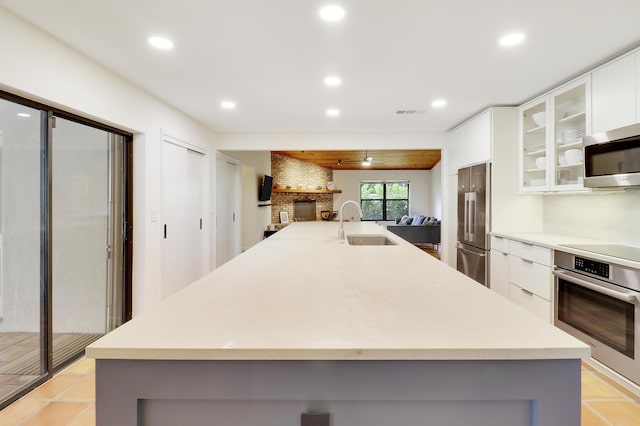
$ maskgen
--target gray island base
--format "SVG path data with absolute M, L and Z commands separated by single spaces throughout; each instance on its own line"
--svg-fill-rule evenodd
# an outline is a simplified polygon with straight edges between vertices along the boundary
M 580 360 L 498 361 L 172 361 L 98 360 L 96 365 L 97 383 L 97 412 L 98 426 L 116 425 L 121 426 L 299 426 L 302 412 L 330 413 L 331 426 L 411 426 L 416 425 L 455 426 L 580 426 Z
M 373 223 L 351 222 L 344 225 L 346 235 L 383 235 L 396 245 L 358 246 L 338 241 L 337 222 L 295 222 L 87 347 L 87 356 L 96 359 L 96 418 L 98 426 L 300 426 L 303 412 L 329 413 L 330 426 L 580 426 L 580 360 L 589 356 L 589 347 Z

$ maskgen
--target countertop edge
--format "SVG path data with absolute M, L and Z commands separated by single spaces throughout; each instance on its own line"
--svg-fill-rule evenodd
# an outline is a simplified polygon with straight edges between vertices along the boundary
M 372 349 L 363 350 L 353 349 L 293 349 L 289 350 L 247 349 L 220 350 L 216 349 L 134 349 L 123 350 L 119 348 L 86 348 L 86 358 L 106 360 L 139 360 L 143 361 L 158 360 L 189 361 L 272 361 L 315 360 L 332 361 L 351 360 L 355 361 L 382 360 L 450 361 L 455 360 L 523 360 L 586 359 L 590 358 L 590 348 L 585 344 L 584 347 L 538 348 L 522 348 L 456 349 L 441 349 L 417 350 L 407 349 L 400 350 Z

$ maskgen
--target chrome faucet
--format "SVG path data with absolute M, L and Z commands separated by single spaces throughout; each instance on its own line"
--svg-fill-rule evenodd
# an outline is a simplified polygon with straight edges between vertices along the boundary
M 352 200 L 348 200 L 344 202 L 343 202 L 339 210 L 339 222 L 338 240 L 343 241 L 345 238 L 343 222 L 343 208 L 344 208 L 346 204 L 353 203 L 358 209 L 361 220 L 363 216 L 363 214 L 362 209 L 358 203 Z

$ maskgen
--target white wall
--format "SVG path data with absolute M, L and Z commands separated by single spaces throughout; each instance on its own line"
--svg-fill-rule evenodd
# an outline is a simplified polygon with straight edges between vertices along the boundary
M 380 170 L 361 171 L 359 170 L 334 170 L 333 176 L 336 188 L 342 190 L 342 193 L 334 195 L 334 210 L 338 210 L 343 202 L 349 200 L 353 200 L 359 203 L 360 199 L 360 182 L 366 180 L 409 180 L 409 214 L 422 214 L 426 216 L 431 216 L 435 214 L 431 210 L 431 171 L 427 170 L 394 170 L 390 171 Z M 357 218 L 357 213 L 355 209 L 347 211 L 345 207 L 345 218 Z M 380 222 L 383 223 L 392 223 L 390 222 Z
M 0 69 L 0 89 L 11 92 L 61 108 L 134 133 L 134 290 L 133 299 L 135 316 L 161 299 L 161 221 L 151 221 L 152 213 L 161 212 L 160 161 L 161 131 L 179 139 L 204 148 L 214 148 L 214 133 L 177 110 L 92 61 L 0 7 L 0 27 L 3 33 L 11 36 L 0 37 L 0 48 L 3 65 Z
M 445 142 L 445 132 L 318 132 L 298 133 L 294 132 L 284 133 L 249 133 L 245 132 L 225 133 L 217 133 L 216 146 L 221 150 L 248 150 L 252 151 L 267 150 L 298 150 L 305 149 L 312 150 L 391 149 L 441 149 Z
M 543 213 L 542 196 L 534 194 L 519 194 L 519 165 L 518 112 L 516 108 L 492 108 L 492 126 L 491 130 L 492 138 L 492 179 L 491 198 L 492 208 L 491 231 L 498 232 L 542 232 L 542 219 Z
M 224 151 L 223 153 L 238 160 L 241 164 L 242 174 L 242 250 L 243 252 L 262 240 L 264 233 L 271 221 L 271 207 L 258 207 L 258 191 L 260 179 L 265 175 L 271 175 L 271 156 L 269 151 Z
M 442 185 L 443 181 L 442 176 L 442 161 L 435 166 L 431 169 L 430 173 L 431 177 L 430 194 L 430 205 L 428 209 L 432 216 L 437 216 L 435 217 L 443 219 L 442 212 L 442 207 L 443 203 L 442 196 Z

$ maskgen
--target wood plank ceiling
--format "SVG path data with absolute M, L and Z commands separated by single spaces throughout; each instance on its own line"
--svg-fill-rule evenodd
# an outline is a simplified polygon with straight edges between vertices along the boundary
M 313 163 L 322 167 L 339 170 L 430 170 L 441 161 L 441 150 L 381 150 L 331 151 L 320 151 L 298 150 L 296 151 L 272 151 L 276 153 L 300 160 Z M 369 166 L 363 165 L 363 160 L 367 157 L 373 158 Z

